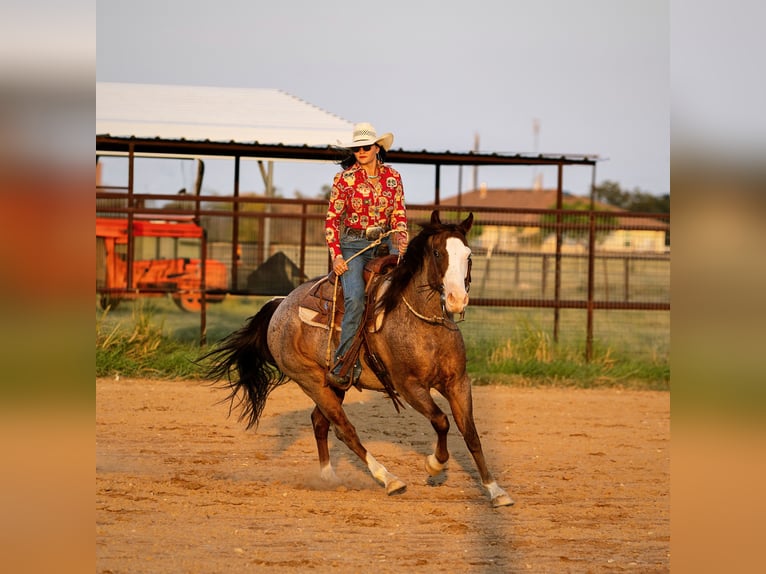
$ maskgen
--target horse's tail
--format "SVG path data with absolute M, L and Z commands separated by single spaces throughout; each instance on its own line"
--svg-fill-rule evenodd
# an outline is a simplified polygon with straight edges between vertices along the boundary
M 225 379 L 223 386 L 231 392 L 222 402 L 230 401 L 229 416 L 235 407 L 241 408 L 239 421 L 247 420 L 247 429 L 257 425 L 270 392 L 285 381 L 286 377 L 278 368 L 267 345 L 267 332 L 269 323 L 282 298 L 269 300 L 254 316 L 250 317 L 245 325 L 218 343 L 214 349 L 200 357 L 200 361 L 212 361 L 205 369 L 205 376 L 215 382 Z M 231 375 L 236 368 L 236 375 Z

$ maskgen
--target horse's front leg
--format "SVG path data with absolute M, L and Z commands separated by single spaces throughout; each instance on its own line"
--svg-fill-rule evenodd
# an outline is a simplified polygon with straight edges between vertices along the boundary
M 436 477 L 443 471 L 447 464 L 449 457 L 449 452 L 447 446 L 447 437 L 450 426 L 448 418 L 434 403 L 435 410 L 429 417 L 437 436 L 436 444 L 434 448 L 434 452 L 426 457 L 425 467 L 429 475 Z
M 428 387 L 417 387 L 403 386 L 400 393 L 412 407 L 429 420 L 437 436 L 434 452 L 426 457 L 425 464 L 426 470 L 430 476 L 436 477 L 443 471 L 447 464 L 449 457 L 447 442 L 448 433 L 450 425 L 447 415 L 440 409 L 431 396 Z M 415 391 L 409 390 L 415 387 Z
M 494 507 L 514 505 L 514 502 L 504 489 L 499 486 L 489 470 L 484 455 L 479 435 L 476 428 L 473 415 L 472 400 L 469 383 L 465 381 L 460 387 L 460 392 L 451 391 L 447 393 L 447 399 L 450 405 L 454 418 L 467 446 L 473 457 L 480 475 L 483 485 L 487 490 Z

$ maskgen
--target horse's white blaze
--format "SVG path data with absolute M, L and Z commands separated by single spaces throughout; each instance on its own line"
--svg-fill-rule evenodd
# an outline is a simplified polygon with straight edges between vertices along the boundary
M 461 313 L 465 308 L 468 303 L 468 297 L 465 286 L 465 281 L 468 271 L 468 263 L 471 252 L 470 248 L 463 243 L 459 238 L 451 237 L 446 240 L 446 248 L 448 255 L 448 266 L 444 278 L 445 307 L 451 313 Z

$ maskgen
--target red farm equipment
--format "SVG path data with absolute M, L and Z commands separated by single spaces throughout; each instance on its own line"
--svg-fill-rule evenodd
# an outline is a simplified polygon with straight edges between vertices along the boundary
M 96 217 L 97 254 L 97 291 L 100 295 L 100 304 L 103 309 L 114 308 L 124 299 L 134 298 L 138 295 L 163 296 L 169 294 L 181 310 L 193 312 L 201 310 L 202 301 L 202 259 L 196 258 L 181 256 L 185 254 L 199 254 L 204 232 L 202 228 L 191 220 L 156 220 L 134 219 L 132 229 L 135 258 L 132 265 L 132 278 L 128 273 L 128 219 Z M 224 301 L 227 291 L 227 270 L 222 262 L 212 259 L 205 259 L 205 300 L 211 303 Z

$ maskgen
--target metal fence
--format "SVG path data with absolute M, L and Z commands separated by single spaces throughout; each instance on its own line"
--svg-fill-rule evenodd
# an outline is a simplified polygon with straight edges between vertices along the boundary
M 128 194 L 126 188 L 97 188 L 97 291 L 104 306 L 137 296 L 170 294 L 182 308 L 199 312 L 202 343 L 206 332 L 206 304 L 225 295 L 283 295 L 305 280 L 326 274 L 331 269 L 323 231 L 326 202 L 321 200 L 201 196 L 179 199 L 178 195 Z M 670 223 L 668 215 L 599 211 L 509 209 L 422 205 L 407 205 L 411 235 L 417 233 L 419 222 L 429 221 L 432 209 L 439 208 L 442 220 L 457 221 L 473 211 L 475 222 L 468 239 L 473 252 L 471 306 L 494 308 L 527 308 L 545 310 L 552 322 L 553 339 L 558 342 L 562 323 L 572 319 L 583 325 L 585 358 L 591 358 L 594 334 L 600 331 L 594 323 L 594 314 L 616 312 L 667 313 L 670 308 Z M 99 236 L 98 222 L 117 219 L 125 224 L 113 238 Z M 175 225 L 196 225 L 201 233 L 173 233 Z

